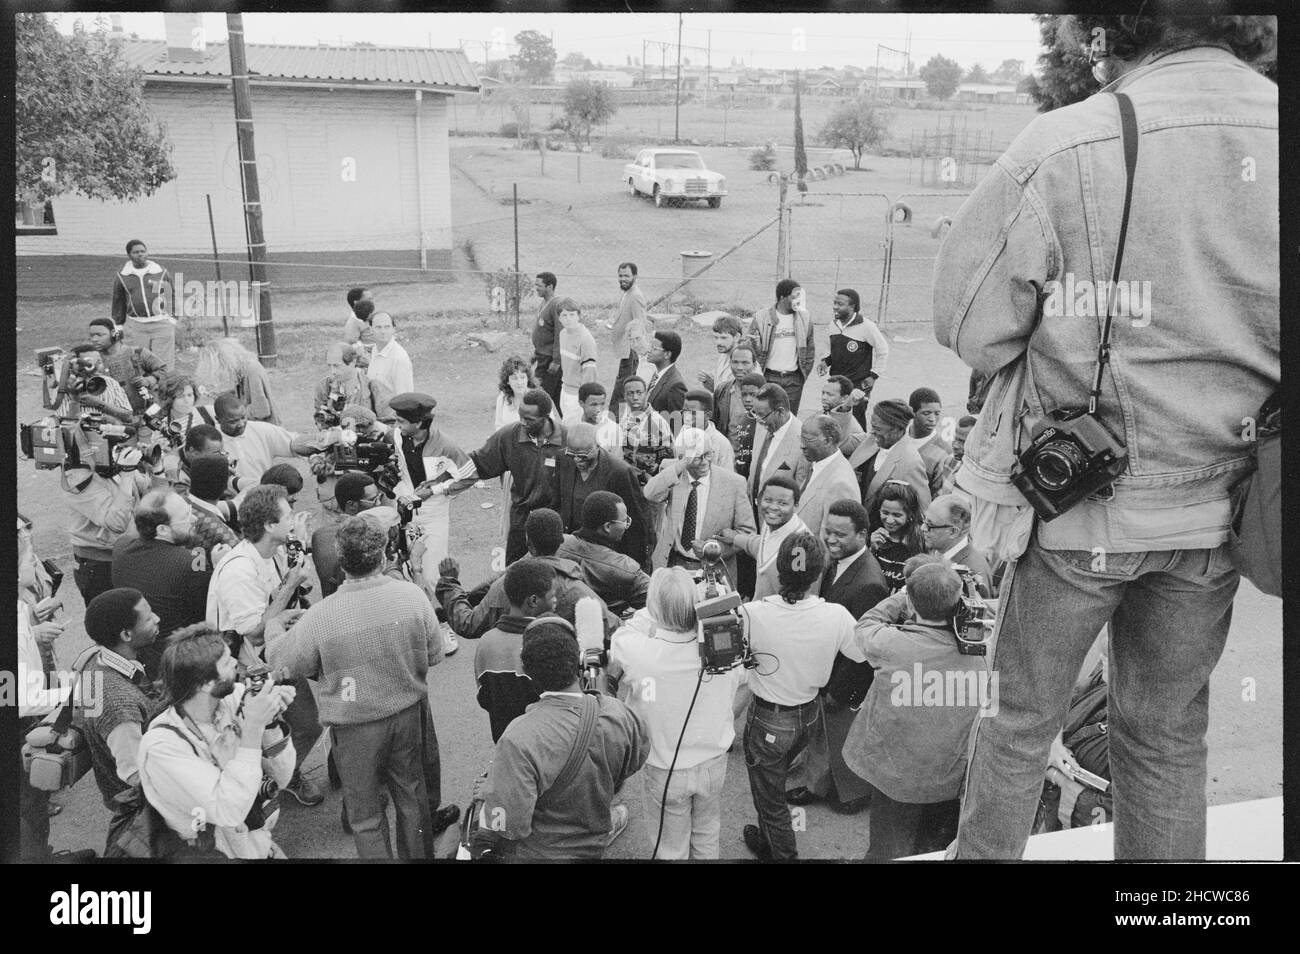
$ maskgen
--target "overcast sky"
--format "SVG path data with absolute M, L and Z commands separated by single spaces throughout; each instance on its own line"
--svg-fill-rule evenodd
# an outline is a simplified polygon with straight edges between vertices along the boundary
M 904 50 L 910 29 L 912 65 L 915 70 L 934 54 L 946 55 L 968 68 L 978 62 L 991 72 L 1006 59 L 1021 59 L 1031 71 L 1039 51 L 1038 29 L 1028 14 L 766 14 L 686 13 L 683 20 L 682 55 L 693 64 L 704 64 L 710 43 L 713 68 L 727 69 L 734 59 L 762 68 L 871 67 L 876 63 L 878 45 Z M 473 62 L 482 65 L 486 43 L 492 58 L 504 58 L 514 51 L 513 36 L 530 28 L 551 35 L 560 58 L 575 51 L 608 65 L 626 65 L 628 56 L 641 59 L 644 40 L 676 45 L 677 15 L 664 13 L 554 14 L 528 13 L 328 14 L 244 13 L 246 38 L 249 43 L 333 44 L 361 40 L 381 45 L 455 48 L 463 43 Z M 156 40 L 164 37 L 162 13 L 123 13 L 123 29 Z M 226 38 L 225 14 L 203 14 L 208 40 L 222 43 Z M 675 50 L 652 46 L 645 47 L 646 66 L 674 65 Z M 62 14 L 57 22 L 66 33 L 77 18 L 93 24 L 95 14 Z M 880 50 L 881 68 L 902 69 L 903 56 Z

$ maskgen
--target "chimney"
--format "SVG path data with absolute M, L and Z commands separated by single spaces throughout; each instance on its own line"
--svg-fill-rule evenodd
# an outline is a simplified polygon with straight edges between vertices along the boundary
M 207 58 L 206 50 L 207 40 L 203 30 L 202 13 L 163 13 L 167 49 L 167 59 L 172 62 L 200 62 Z

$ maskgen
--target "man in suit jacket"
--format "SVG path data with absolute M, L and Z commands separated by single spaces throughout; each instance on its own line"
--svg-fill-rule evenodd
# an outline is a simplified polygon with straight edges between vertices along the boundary
M 951 563 L 968 567 L 975 577 L 977 588 L 985 598 L 991 597 L 993 576 L 986 558 L 969 537 L 971 515 L 969 505 L 961 494 L 948 494 L 937 498 L 926 507 L 922 529 L 926 547 L 929 552 L 939 554 Z
M 630 557 L 644 568 L 649 568 L 649 554 L 653 548 L 654 534 L 649 508 L 635 474 L 630 466 L 598 446 L 596 428 L 584 421 L 567 428 L 565 454 L 557 459 L 557 507 L 566 533 L 574 533 L 583 527 L 583 505 L 588 496 L 597 491 L 606 491 L 616 494 L 625 503 L 631 524 L 613 549 Z
M 754 415 L 758 423 L 754 439 L 754 449 L 748 483 L 749 500 L 756 505 L 761 488 L 769 478 L 784 470 L 792 479 L 799 463 L 804 460 L 800 442 L 800 424 L 791 413 L 788 397 L 783 386 L 769 383 L 759 390 L 754 403 Z
M 707 435 L 697 428 L 686 428 L 675 440 L 677 459 L 664 464 L 662 470 L 648 481 L 644 489 L 646 500 L 665 505 L 657 543 L 652 561 L 655 568 L 666 566 L 682 566 L 694 571 L 699 565 L 698 555 L 701 545 L 724 529 L 753 533 L 756 529 L 753 511 L 747 497 L 744 480 L 734 473 L 712 466 Z M 735 546 L 723 544 L 722 551 L 729 578 L 734 586 L 736 578 Z M 688 519 L 693 489 L 695 496 L 693 525 Z
M 824 798 L 835 811 L 852 814 L 867 806 L 870 786 L 846 766 L 841 753 L 859 707 L 872 683 L 873 671 L 869 663 L 857 663 L 838 653 L 828 682 L 822 690 L 823 720 L 815 725 L 803 755 L 793 764 L 788 783 L 787 802 L 803 804 Z M 867 510 L 855 500 L 837 500 L 829 506 L 820 534 L 829 557 L 821 583 L 821 596 L 828 602 L 844 605 L 856 620 L 888 596 L 888 587 L 879 565 L 867 546 L 869 525 Z
M 859 500 L 860 492 L 854 472 L 847 459 L 839 452 L 840 430 L 835 421 L 827 415 L 816 415 L 803 422 L 800 436 L 803 458 L 796 467 L 795 478 L 801 493 L 795 513 L 815 535 L 819 535 L 824 515 L 831 504 L 842 499 Z
M 870 433 L 849 458 L 849 462 L 857 474 L 862 491 L 862 500 L 867 507 L 880 488 L 889 480 L 901 480 L 911 485 L 916 492 L 923 510 L 932 500 L 924 464 L 912 443 L 902 439 L 913 417 L 912 411 L 906 403 L 896 400 L 882 400 L 873 407 L 870 422 Z
M 914 414 L 914 418 L 905 435 L 905 440 L 910 441 L 917 450 L 926 469 L 928 482 L 932 498 L 940 495 L 945 463 L 952 454 L 952 446 L 940 435 L 938 426 L 942 416 L 942 403 L 936 391 L 926 386 L 913 391 L 908 402 Z
M 666 415 L 681 411 L 684 403 L 687 386 L 675 364 L 682 350 L 682 342 L 679 335 L 670 331 L 655 331 L 646 357 L 657 368 L 648 385 L 648 401 L 653 410 Z M 670 424 L 674 424 L 674 432 L 680 431 L 681 427 L 673 417 L 669 417 Z

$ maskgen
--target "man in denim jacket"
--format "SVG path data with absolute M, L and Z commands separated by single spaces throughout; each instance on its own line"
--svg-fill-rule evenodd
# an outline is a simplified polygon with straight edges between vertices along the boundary
M 1199 859 L 1205 854 L 1207 724 L 1210 675 L 1224 648 L 1239 577 L 1229 561 L 1230 490 L 1249 468 L 1250 446 L 1243 426 L 1280 382 L 1277 87 L 1249 65 L 1273 54 L 1276 21 L 1268 17 L 1084 17 L 1065 18 L 1071 40 L 1091 43 L 1098 80 L 1132 98 L 1140 134 L 1131 212 L 1119 281 L 1129 286 L 1128 307 L 1117 315 L 1099 405 L 1100 420 L 1128 447 L 1128 465 L 1112 486 L 1038 528 L 1004 584 L 994 667 L 1001 675 L 1000 714 L 978 721 L 955 854 L 960 858 L 1019 858 L 1026 845 L 1051 741 L 1063 722 L 1074 677 L 1098 632 L 1109 624 L 1111 636 L 1111 754 L 1115 783 L 1115 858 Z M 1102 320 L 1080 283 L 1110 280 L 1126 185 L 1115 97 L 1096 96 L 1036 118 L 1014 141 L 956 216 L 935 265 L 935 336 L 980 374 L 995 375 L 1029 351 L 1024 398 L 1031 422 L 1054 409 L 1087 406 Z M 987 461 L 1000 426 L 982 420 L 966 446 L 967 458 Z M 1063 308 L 1047 307 L 1057 283 L 1075 289 Z M 999 412 L 991 398 L 983 414 Z

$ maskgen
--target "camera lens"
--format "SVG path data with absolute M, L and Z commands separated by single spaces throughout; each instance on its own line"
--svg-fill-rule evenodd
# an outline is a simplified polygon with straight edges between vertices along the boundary
M 1036 484 L 1047 490 L 1054 491 L 1062 490 L 1077 478 L 1085 462 L 1073 444 L 1062 442 L 1053 442 L 1044 446 L 1033 460 L 1032 467 L 1032 476 Z

